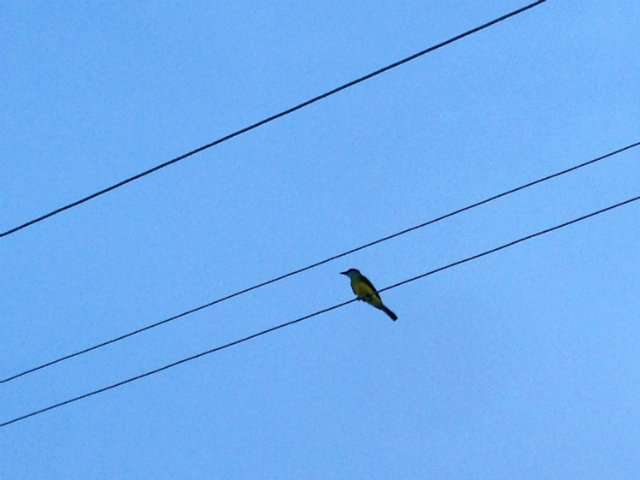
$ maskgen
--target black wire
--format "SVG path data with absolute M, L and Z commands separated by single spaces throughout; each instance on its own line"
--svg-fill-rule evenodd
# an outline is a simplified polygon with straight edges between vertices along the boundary
M 243 338 L 180 360 L 164 366 L 124 380 L 119 382 L 85 394 L 47 407 L 0 424 L 0 428 L 16 422 L 45 412 L 62 406 L 118 387 L 134 381 L 160 372 L 195 359 L 244 342 L 282 328 L 292 325 L 321 314 L 340 307 L 357 300 L 356 298 L 311 314 L 279 325 L 262 331 Z
M 1 233 L 0 237 L 6 236 L 37 223 L 64 211 L 77 206 L 125 185 L 196 154 L 277 119 L 287 115 L 314 103 L 399 66 L 463 38 L 480 31 L 541 4 L 547 0 L 540 0 L 511 12 L 421 51 L 333 89 L 290 108 L 225 136 L 191 151 L 119 182 L 78 200 L 63 206 L 41 216 Z
M 296 270 L 257 284 L 168 318 L 81 350 L 75 352 L 26 370 L 1 380 L 0 383 L 5 383 L 42 369 L 122 340 L 201 310 L 230 299 L 322 265 L 345 256 L 394 238 L 435 223 L 511 194 L 595 163 L 640 145 L 639 141 L 601 156 L 563 170 L 546 176 L 464 207 L 436 218 L 341 253 Z
M 173 367 L 247 341 L 269 333 L 295 324 L 354 302 L 359 298 L 354 298 L 350 300 L 321 310 L 234 341 L 211 349 L 130 378 L 73 398 L 69 399 L 12 419 L 0 424 L 0 428 L 11 424 L 83 399 L 118 387 L 142 378 L 155 374 Z M 640 195 L 566 222 L 526 236 L 486 251 L 449 264 L 378 290 L 380 292 L 392 289 L 462 264 L 479 258 L 525 241 L 554 231 L 636 201 L 640 200 Z
M 439 272 L 459 265 L 479 258 L 504 249 L 525 241 L 551 232 L 606 212 L 633 202 L 640 200 L 640 195 L 630 199 L 582 216 L 577 218 L 518 239 L 500 246 L 466 258 L 428 272 L 397 283 L 379 290 L 378 292 L 389 290 Z

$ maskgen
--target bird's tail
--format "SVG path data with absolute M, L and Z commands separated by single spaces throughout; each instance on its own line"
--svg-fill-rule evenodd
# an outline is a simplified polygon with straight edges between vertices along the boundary
M 384 305 L 383 304 L 378 307 L 378 308 L 383 311 L 394 321 L 396 321 L 398 317 L 397 316 L 396 314 Z

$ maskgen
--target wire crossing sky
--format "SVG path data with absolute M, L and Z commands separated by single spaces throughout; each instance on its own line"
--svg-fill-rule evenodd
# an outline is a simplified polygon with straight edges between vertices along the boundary
M 28 369 L 1 380 L 0 383 L 5 383 L 56 364 L 101 348 L 178 319 L 238 296 L 298 274 L 372 246 L 436 223 L 461 213 L 541 183 L 575 171 L 639 146 L 639 141 L 595 158 L 543 177 L 479 201 L 433 219 L 335 255 L 312 264 L 249 287 L 152 324 L 146 326 L 86 348 Z
M 234 132 L 184 154 L 121 181 L 87 196 L 51 211 L 17 226 L 0 233 L 0 237 L 4 237 L 66 211 L 148 175 L 231 139 L 312 104 L 381 74 L 459 40 L 524 12 L 545 2 L 547 0 L 539 0 L 530 4 L 501 16 L 497 18 L 428 48 L 333 89 L 249 126 Z
M 349 300 L 267 329 L 183 359 L 177 361 L 164 366 L 87 393 L 0 423 L 1 428 L 9 425 L 83 399 L 93 396 L 138 380 L 219 351 L 248 341 L 267 334 L 301 322 L 355 302 L 359 298 Z M 432 270 L 386 287 L 379 289 L 378 292 L 387 291 L 474 260 L 537 237 L 585 220 L 640 200 L 640 195 L 601 209 L 534 233 L 525 236 L 477 254 Z

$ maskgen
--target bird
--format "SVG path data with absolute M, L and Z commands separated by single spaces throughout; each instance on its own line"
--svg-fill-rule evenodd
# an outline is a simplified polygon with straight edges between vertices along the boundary
M 357 296 L 359 300 L 363 300 L 376 308 L 381 310 L 384 312 L 395 322 L 398 318 L 396 314 L 384 305 L 380 297 L 372 283 L 358 270 L 354 268 L 349 269 L 340 273 L 350 278 L 351 286 L 353 291 Z

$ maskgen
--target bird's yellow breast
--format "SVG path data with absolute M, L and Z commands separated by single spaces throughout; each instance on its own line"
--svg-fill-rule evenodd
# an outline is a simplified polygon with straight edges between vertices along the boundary
M 366 302 L 376 306 L 380 305 L 382 302 L 377 294 L 372 295 L 368 297 L 366 296 L 376 291 L 363 281 L 356 280 L 352 282 L 352 288 L 355 294 L 359 297 L 363 297 Z
M 354 281 L 352 284 L 352 288 L 354 292 L 357 296 L 364 296 L 369 294 L 373 292 L 374 290 L 370 288 L 371 287 L 364 282 L 360 281 Z

